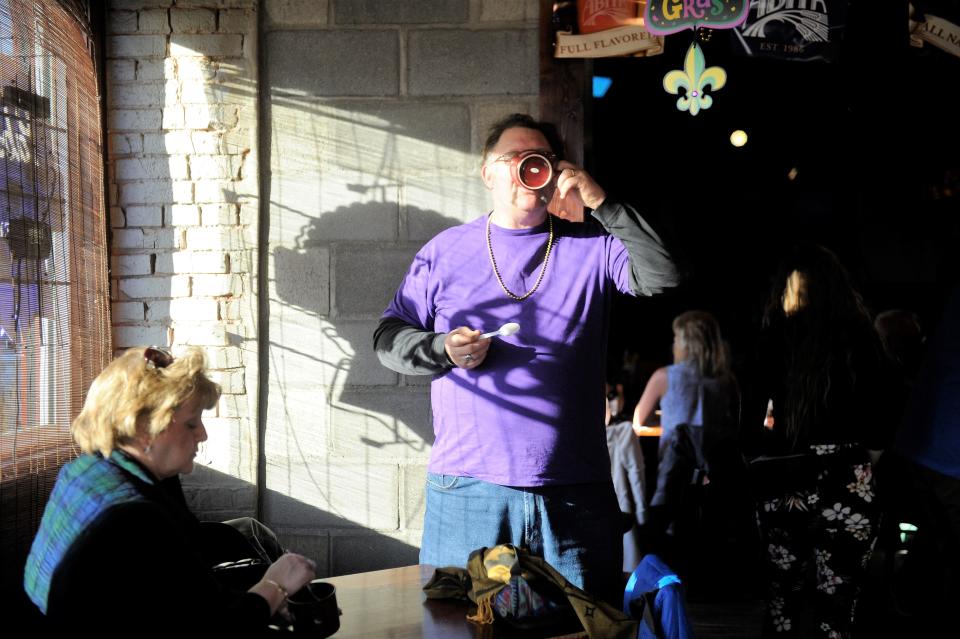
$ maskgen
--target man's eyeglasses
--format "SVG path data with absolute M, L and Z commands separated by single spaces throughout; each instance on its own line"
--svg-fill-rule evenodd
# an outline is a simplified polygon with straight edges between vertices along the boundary
M 529 150 L 508 152 L 490 161 L 490 163 L 505 162 L 513 162 L 515 158 L 524 155 L 530 155 L 535 154 L 545 157 L 551 164 L 555 164 L 557 160 L 557 156 L 549 151 L 538 149 L 533 149 Z
M 150 346 L 144 350 L 144 358 L 148 368 L 164 369 L 173 363 L 174 359 L 173 355 L 166 348 L 155 346 Z

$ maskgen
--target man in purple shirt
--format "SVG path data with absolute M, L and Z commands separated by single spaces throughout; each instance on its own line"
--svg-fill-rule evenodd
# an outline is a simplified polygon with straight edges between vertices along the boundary
M 521 545 L 542 556 L 572 582 L 595 594 L 612 596 L 619 584 L 622 550 L 619 511 L 612 487 L 604 427 L 604 388 L 609 308 L 613 292 L 647 296 L 677 284 L 677 273 L 659 238 L 631 207 L 612 201 L 588 173 L 568 162 L 554 159 L 556 177 L 542 190 L 527 189 L 517 177 L 515 156 L 532 151 L 548 158 L 562 158 L 562 144 L 553 127 L 517 113 L 494 125 L 483 149 L 482 180 L 494 199 L 491 213 L 442 232 L 421 248 L 374 335 L 375 348 L 383 365 L 404 374 L 434 374 L 431 390 L 435 439 L 428 468 L 421 564 L 465 566 L 471 550 L 500 543 Z M 561 196 L 592 209 L 592 218 L 550 215 L 546 209 L 555 188 Z M 481 339 L 481 335 L 510 322 L 520 323 L 514 335 Z

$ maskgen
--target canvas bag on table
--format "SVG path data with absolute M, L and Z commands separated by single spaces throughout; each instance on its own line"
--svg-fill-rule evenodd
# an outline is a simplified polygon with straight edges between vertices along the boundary
M 513 603 L 526 598 L 529 604 L 514 618 L 504 617 L 505 621 L 516 626 L 523 624 L 533 626 L 537 616 L 549 617 L 555 614 L 557 604 L 571 607 L 590 639 L 633 639 L 638 636 L 638 622 L 605 602 L 595 598 L 569 582 L 546 561 L 510 544 L 504 544 L 489 548 L 480 548 L 470 554 L 466 570 L 455 567 L 438 568 L 431 579 L 423 588 L 428 598 L 467 598 L 478 605 L 476 614 L 468 616 L 469 621 L 482 624 L 493 623 L 498 605 L 506 599 Z M 543 594 L 543 604 L 538 607 L 524 592 L 529 589 L 536 595 Z M 554 594 L 559 593 L 560 602 Z

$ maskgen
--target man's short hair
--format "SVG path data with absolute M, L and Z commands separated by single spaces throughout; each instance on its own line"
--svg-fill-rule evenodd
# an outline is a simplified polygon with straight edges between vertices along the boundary
M 528 114 L 514 113 L 503 118 L 492 125 L 490 129 L 482 150 L 481 160 L 485 162 L 488 155 L 496 145 L 505 131 L 511 128 L 525 128 L 539 131 L 546 139 L 552 152 L 560 159 L 565 159 L 563 142 L 554 124 L 536 120 Z

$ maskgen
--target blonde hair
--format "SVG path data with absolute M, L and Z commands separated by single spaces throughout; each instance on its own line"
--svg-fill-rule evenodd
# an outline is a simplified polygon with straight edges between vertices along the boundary
M 678 344 L 683 353 L 683 360 L 690 360 L 697 368 L 701 375 L 708 377 L 722 377 L 730 374 L 730 367 L 728 347 L 721 335 L 719 325 L 712 314 L 702 311 L 688 311 L 676 317 L 673 322 L 672 328 L 677 338 Z
M 147 363 L 144 355 L 146 348 L 138 347 L 129 349 L 107 366 L 93 382 L 87 394 L 82 411 L 72 423 L 71 430 L 74 439 L 84 453 L 99 452 L 107 457 L 118 444 L 125 444 L 144 434 L 153 440 L 168 427 L 176 409 L 193 396 L 198 396 L 205 410 L 215 406 L 220 395 L 220 387 L 205 375 L 205 354 L 198 348 L 189 349 L 164 369 Z

